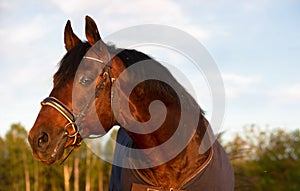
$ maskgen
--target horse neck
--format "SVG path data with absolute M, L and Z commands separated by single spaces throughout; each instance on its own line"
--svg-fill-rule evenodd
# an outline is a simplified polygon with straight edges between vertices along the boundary
M 202 114 L 201 110 L 191 97 L 187 97 L 188 101 L 184 103 L 184 107 L 175 101 L 166 105 L 167 114 L 165 120 L 159 129 L 155 130 L 153 133 L 145 134 L 139 134 L 128 131 L 129 136 L 133 139 L 135 147 L 143 149 L 144 148 L 157 148 L 155 154 L 151 153 L 144 153 L 144 157 L 146 161 L 153 164 L 158 160 L 164 160 L 167 152 L 176 149 L 174 146 L 165 148 L 161 148 L 160 145 L 164 143 L 173 136 L 178 136 L 177 140 L 185 139 L 189 142 L 181 144 L 188 144 L 173 158 L 162 164 L 153 168 L 140 170 L 141 175 L 142 173 L 146 179 L 151 180 L 151 182 L 159 186 L 178 185 L 186 180 L 186 178 L 194 173 L 196 169 L 200 167 L 205 161 L 209 153 L 199 155 L 199 146 L 206 129 L 205 119 Z M 149 119 L 149 112 L 144 111 L 149 108 L 145 106 L 155 99 L 160 99 L 157 97 L 153 97 L 149 96 L 141 101 L 131 101 L 132 107 L 140 110 L 134 111 L 135 117 L 141 121 Z M 177 128 L 187 128 L 177 135 Z M 165 97 L 161 97 L 160 100 L 164 102 Z M 182 96 L 190 96 L 187 92 Z M 195 127 L 193 121 L 198 121 Z M 180 119 L 184 116 L 185 114 L 185 119 Z M 134 97 L 130 100 L 135 100 Z M 183 127 L 178 127 L 183 124 Z M 182 122 L 179 120 L 185 120 Z M 158 111 L 154 111 L 156 112 L 161 113 Z M 138 111 L 139 115 L 136 114 Z
M 203 116 L 202 111 L 196 102 L 174 78 L 169 74 L 167 70 L 163 68 L 158 64 L 152 61 L 152 63 L 145 63 L 145 65 L 150 67 L 155 66 L 159 75 L 163 75 L 169 79 L 173 84 L 171 88 L 162 82 L 146 81 L 137 85 L 130 93 L 129 99 L 122 92 L 126 87 L 126 83 L 136 79 L 137 75 L 142 75 L 145 73 L 135 74 L 128 73 L 128 75 L 122 79 L 123 85 L 114 84 L 120 91 L 113 96 L 120 99 L 115 103 L 119 103 L 114 114 L 116 119 L 116 125 L 120 125 L 126 131 L 133 141 L 133 147 L 143 149 L 142 158 L 147 162 L 154 163 L 159 159 L 165 158 L 165 154 L 168 153 L 182 143 L 178 140 L 187 140 L 184 144 L 182 149 L 171 158 L 155 167 L 141 170 L 140 171 L 145 177 L 155 184 L 160 186 L 177 185 L 183 181 L 205 162 L 208 154 L 199 154 L 199 147 L 206 130 L 207 122 Z M 157 147 L 169 141 L 172 137 L 176 137 L 175 143 L 165 147 Z M 121 104 L 129 106 L 129 111 L 125 109 Z M 157 104 L 156 100 L 160 100 L 165 105 Z M 127 54 L 125 54 L 125 59 L 120 59 L 124 62 L 127 58 Z M 161 124 L 155 123 L 163 118 Z M 145 71 L 153 71 L 152 67 Z M 128 100 L 123 102 L 119 100 Z M 153 154 L 149 148 L 152 148 Z M 136 132 L 137 129 L 142 131 Z M 178 134 L 178 129 L 181 129 Z
M 115 89 L 120 90 L 113 93 L 114 105 L 115 110 L 114 115 L 115 121 L 114 125 L 119 125 L 125 129 L 134 141 L 138 148 L 152 148 L 163 143 L 173 136 L 179 126 L 193 127 L 190 131 L 182 132 L 183 136 L 191 137 L 194 132 L 201 138 L 205 132 L 205 127 L 200 127 L 200 122 L 202 117 L 202 111 L 198 104 L 192 97 L 174 78 L 164 66 L 142 53 L 131 50 L 125 50 L 120 52 L 117 55 L 111 54 L 112 60 L 112 76 L 121 82 L 115 84 Z M 157 72 L 159 76 L 164 76 L 167 82 L 166 83 L 156 80 L 148 80 L 140 83 L 131 90 L 130 91 L 130 96 L 123 92 L 128 92 L 126 84 L 142 77 L 148 71 Z M 134 65 L 136 62 L 142 62 L 143 67 L 138 67 L 138 73 L 132 72 L 124 73 L 128 66 Z M 131 130 L 135 128 L 142 130 L 136 133 Z M 159 104 L 154 104 L 158 100 L 165 105 Z M 125 105 L 130 106 L 129 111 Z M 161 120 L 161 124 L 156 122 Z M 120 75 L 123 74 L 120 81 Z M 139 133 L 144 130 L 145 133 Z M 171 82 L 171 86 L 167 83 Z
M 127 123 L 120 126 L 129 127 L 128 132 L 139 148 L 150 148 L 162 144 L 177 132 L 178 128 L 184 128 L 185 130 L 181 132 L 182 136 L 187 136 L 191 137 L 195 132 L 200 136 L 205 133 L 205 127 L 201 127 L 203 117 L 201 108 L 188 92 L 178 83 L 174 82 L 172 87 L 160 81 L 150 80 L 139 84 L 132 90 L 129 99 L 128 99 L 130 111 L 121 111 L 123 117 Z M 142 132 L 146 133 L 135 133 L 134 128 L 138 128 Z M 136 127 L 132 128 L 133 123 Z
M 164 143 L 172 137 L 177 136 L 178 139 L 182 139 L 192 141 L 198 145 L 201 143 L 203 135 L 205 134 L 208 123 L 202 114 L 201 109 L 196 105 L 190 105 L 196 102 L 189 103 L 185 103 L 181 106 L 179 102 L 175 101 L 172 103 L 165 104 L 165 109 L 162 109 L 161 105 L 156 105 L 154 104 L 150 106 L 150 112 L 149 107 L 150 103 L 154 100 L 159 100 L 164 102 L 163 98 L 153 97 L 144 95 L 145 98 L 140 101 L 131 101 L 135 99 L 133 97 L 129 103 L 131 110 L 131 114 L 135 117 L 126 119 L 129 124 L 132 124 L 128 121 L 133 120 L 131 119 L 141 121 L 140 126 L 134 128 L 144 129 L 146 133 L 136 133 L 131 131 L 132 127 L 126 128 L 125 124 L 125 130 L 133 140 L 136 147 L 142 149 L 155 147 Z M 162 120 L 160 118 L 164 118 L 163 122 L 160 124 L 155 123 Z M 178 143 L 186 144 L 186 142 L 180 142 Z M 186 94 L 185 96 L 191 96 Z M 188 143 L 187 147 L 190 146 Z

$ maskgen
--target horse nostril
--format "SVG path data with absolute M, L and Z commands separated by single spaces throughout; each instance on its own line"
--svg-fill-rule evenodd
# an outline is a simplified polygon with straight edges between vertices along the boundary
M 44 132 L 39 136 L 38 141 L 38 146 L 41 148 L 45 147 L 47 145 L 48 141 L 48 135 Z

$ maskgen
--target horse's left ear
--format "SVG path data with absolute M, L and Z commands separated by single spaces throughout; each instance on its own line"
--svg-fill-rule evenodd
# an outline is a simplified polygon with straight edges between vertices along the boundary
M 97 41 L 101 39 L 97 26 L 95 22 L 91 17 L 87 16 L 86 15 L 85 21 L 86 19 L 86 24 L 85 29 L 86 37 L 89 43 L 93 46 Z

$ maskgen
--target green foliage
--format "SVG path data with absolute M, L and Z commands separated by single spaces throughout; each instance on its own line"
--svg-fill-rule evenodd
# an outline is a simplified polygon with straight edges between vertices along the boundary
M 78 159 L 79 175 L 78 186 L 80 191 L 89 189 L 91 191 L 107 190 L 108 188 L 111 165 L 92 154 L 84 143 L 79 149 L 75 150 L 63 165 L 45 165 L 33 159 L 30 147 L 27 142 L 27 132 L 21 124 L 13 124 L 10 129 L 6 134 L 4 138 L 0 138 L 0 191 L 14 190 L 19 191 L 26 191 L 30 190 L 37 191 L 43 190 L 56 191 L 71 191 L 75 190 L 75 170 L 74 161 Z M 298 129 L 292 132 L 287 132 L 281 129 L 266 130 L 262 130 L 253 124 L 250 128 L 246 128 L 243 133 L 237 135 L 229 142 L 222 142 L 226 150 L 229 154 L 234 168 L 236 179 L 236 191 L 263 191 L 267 190 L 278 191 L 296 191 L 300 190 L 300 133 Z M 113 156 L 114 141 L 110 140 L 103 145 L 99 146 L 99 150 L 107 159 L 111 159 Z M 110 136 L 116 137 L 116 131 L 115 131 Z
M 300 133 L 298 129 L 292 132 L 286 132 L 281 129 L 277 129 L 270 131 L 263 131 L 254 125 L 253 125 L 244 131 L 243 136 L 236 135 L 233 141 L 229 142 L 226 146 L 227 151 L 231 154 L 232 162 L 235 171 L 236 179 L 236 190 L 249 190 L 266 191 L 264 190 L 280 191 L 284 190 L 289 191 L 296 191 L 300 190 Z

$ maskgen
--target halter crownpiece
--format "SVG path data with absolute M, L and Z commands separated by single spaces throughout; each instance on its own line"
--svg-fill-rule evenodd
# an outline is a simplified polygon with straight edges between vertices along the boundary
M 99 59 L 93 57 L 85 56 L 84 55 L 83 59 L 87 59 L 91 60 L 96 61 L 102 64 L 105 64 L 105 62 Z

